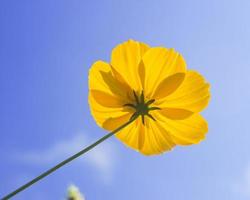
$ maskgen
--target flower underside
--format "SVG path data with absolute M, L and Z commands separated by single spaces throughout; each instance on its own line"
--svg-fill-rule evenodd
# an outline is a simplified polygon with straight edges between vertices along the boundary
M 155 100 L 156 99 L 147 100 L 149 101 L 145 102 L 144 94 L 143 91 L 142 91 L 140 96 L 139 97 L 133 89 L 134 99 L 135 97 L 135 103 L 128 103 L 123 105 L 126 106 L 131 107 L 136 110 L 135 111 L 131 117 L 130 120 L 132 120 L 140 116 L 141 116 L 142 121 L 143 125 L 145 121 L 145 116 L 147 116 L 153 120 L 155 121 L 155 119 L 149 112 L 153 110 L 160 110 L 160 108 L 158 107 L 150 107 L 150 106 Z
M 180 53 L 171 48 L 160 47 L 151 47 L 144 43 L 132 40 L 128 40 L 116 46 L 112 51 L 110 58 L 110 62 L 97 61 L 91 66 L 89 77 L 89 101 L 91 112 L 99 126 L 109 131 L 115 130 L 127 123 L 132 123 L 114 135 L 129 147 L 145 155 L 154 155 L 169 151 L 177 145 L 188 145 L 197 144 L 204 139 L 208 130 L 208 126 L 206 121 L 200 113 L 208 104 L 210 97 L 210 87 L 203 76 L 196 71 L 188 69 L 184 58 Z

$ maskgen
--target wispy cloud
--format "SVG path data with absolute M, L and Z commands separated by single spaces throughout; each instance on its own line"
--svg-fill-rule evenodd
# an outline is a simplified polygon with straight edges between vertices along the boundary
M 249 197 L 250 197 L 250 163 L 248 163 L 247 167 L 245 169 L 242 177 L 237 182 L 233 184 L 233 188 L 234 192 L 239 193 L 242 195 Z
M 66 158 L 74 154 L 93 142 L 95 142 L 85 135 L 86 134 L 80 133 L 72 137 L 73 138 L 66 139 L 59 141 L 53 145 L 39 150 L 35 149 L 27 152 L 20 152 L 17 157 L 21 161 L 27 164 L 32 165 L 49 165 L 54 164 L 61 161 Z M 105 182 L 110 181 L 112 178 L 113 171 L 118 157 L 115 149 L 115 145 L 111 142 L 113 141 L 108 140 L 93 149 L 82 157 L 78 158 L 80 162 L 88 165 L 95 168 L 99 173 Z

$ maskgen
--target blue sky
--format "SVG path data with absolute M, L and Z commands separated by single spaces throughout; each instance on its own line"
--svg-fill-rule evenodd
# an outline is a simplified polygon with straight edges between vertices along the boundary
M 212 99 L 209 106 L 203 113 L 209 123 L 209 132 L 206 140 L 199 145 L 187 147 L 178 147 L 169 153 L 154 157 L 145 157 L 127 148 L 113 137 L 87 155 L 75 161 L 13 198 L 19 200 L 25 199 L 44 200 L 64 199 L 67 186 L 72 183 L 78 186 L 88 200 L 116 200 L 139 199 L 150 200 L 154 199 L 189 200 L 246 200 L 250 198 L 250 134 L 249 130 L 250 92 L 250 33 L 249 18 L 250 1 L 246 0 L 222 0 L 218 1 L 212 0 L 178 0 L 174 1 L 162 0 L 152 1 L 148 0 L 140 1 L 129 0 L 83 1 L 49 0 L 33 1 L 1 0 L 0 7 L 0 127 L 0 197 L 9 192 L 88 144 L 103 136 L 106 132 L 97 126 L 90 113 L 87 100 L 88 90 L 88 71 L 92 63 L 99 59 L 109 61 L 110 52 L 114 46 L 130 38 L 148 43 L 153 46 L 173 47 L 184 55 L 189 68 L 200 71 L 211 84 Z

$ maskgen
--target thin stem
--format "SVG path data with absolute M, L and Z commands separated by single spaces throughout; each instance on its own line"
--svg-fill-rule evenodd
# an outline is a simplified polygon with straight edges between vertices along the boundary
M 85 148 L 79 152 L 68 158 L 50 169 L 46 171 L 32 180 L 25 184 L 9 194 L 2 198 L 1 199 L 1 200 L 5 200 L 9 199 L 32 185 L 50 174 L 63 166 L 68 163 L 82 155 L 90 150 L 110 137 L 134 121 L 137 117 L 131 119 L 130 120 L 113 131 L 107 134 L 103 137 L 98 140 L 94 143 Z

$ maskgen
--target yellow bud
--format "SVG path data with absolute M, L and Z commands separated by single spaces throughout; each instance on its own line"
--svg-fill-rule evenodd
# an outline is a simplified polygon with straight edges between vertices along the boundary
M 84 196 L 80 193 L 79 189 L 74 185 L 70 185 L 72 186 L 69 186 L 68 191 L 68 195 L 67 200 L 85 200 Z

